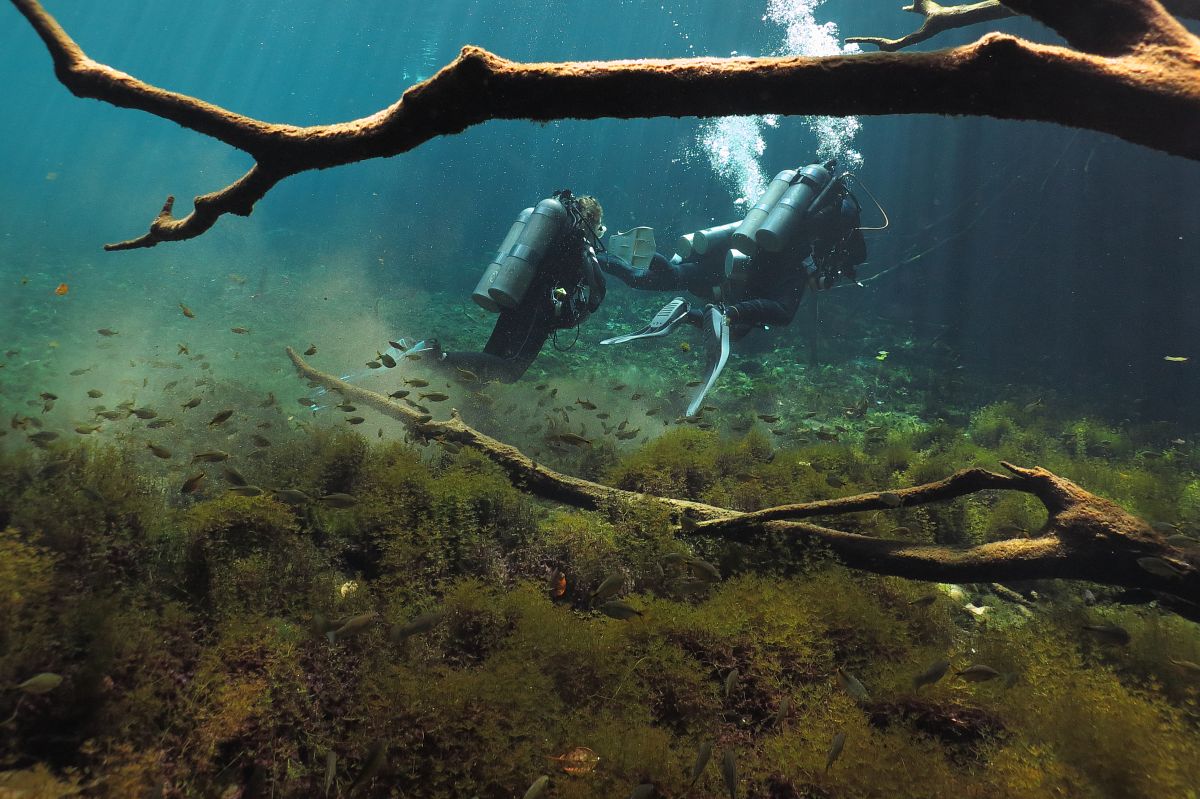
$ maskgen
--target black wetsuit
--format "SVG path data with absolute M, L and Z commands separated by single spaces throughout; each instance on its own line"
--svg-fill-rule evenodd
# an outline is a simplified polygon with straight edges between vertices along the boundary
M 724 302 L 732 323 L 734 337 L 739 337 L 756 326 L 790 324 L 798 309 L 811 276 L 815 276 L 825 289 L 840 275 L 854 279 L 853 268 L 866 260 L 866 247 L 859 226 L 860 209 L 852 195 L 845 194 L 840 203 L 831 203 L 815 214 L 807 227 L 809 234 L 778 253 L 762 252 L 753 258 L 741 281 L 727 281 L 725 274 L 726 249 L 721 249 L 680 261 L 655 253 L 649 267 L 635 268 L 619 257 L 606 253 L 600 255 L 601 268 L 634 288 L 663 291 L 685 290 L 707 302 Z
M 446 352 L 440 363 L 472 371 L 485 381 L 494 379 L 506 383 L 515 382 L 524 374 L 554 331 L 576 327 L 598 308 L 605 295 L 606 285 L 589 237 L 575 227 L 568 225 L 546 254 L 542 267 L 517 306 L 501 311 L 483 352 Z M 567 290 L 567 298 L 557 308 L 551 294 L 558 286 Z

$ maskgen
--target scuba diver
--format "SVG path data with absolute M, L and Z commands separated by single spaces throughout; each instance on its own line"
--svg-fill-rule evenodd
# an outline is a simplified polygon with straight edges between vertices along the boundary
M 701 382 L 685 414 L 693 416 L 728 360 L 730 339 L 736 341 L 755 328 L 790 324 L 808 288 L 824 291 L 842 280 L 857 281 L 855 267 L 866 260 L 866 248 L 860 225 L 861 205 L 845 183 L 851 172 L 835 176 L 836 159 L 778 173 L 744 219 L 683 236 L 676 244 L 677 255 L 669 259 L 654 250 L 652 229 L 640 228 L 610 237 L 608 250 L 599 256 L 601 268 L 634 288 L 650 290 L 685 290 L 707 302 L 702 308 L 692 308 L 683 297 L 676 297 L 659 311 L 648 325 L 633 333 L 606 339 L 601 344 L 614 344 L 666 335 L 681 321 L 700 327 L 705 337 L 708 360 L 707 380 Z
M 476 304 L 500 315 L 482 352 L 444 352 L 435 338 L 422 340 L 411 346 L 401 340 L 402 355 L 422 353 L 439 365 L 471 371 L 484 381 L 495 379 L 508 384 L 519 379 L 536 358 L 547 340 L 559 330 L 576 328 L 599 307 L 605 296 L 605 278 L 598 264 L 596 250 L 604 251 L 599 239 L 604 235 L 602 206 L 591 196 L 573 196 L 570 190 L 562 190 L 520 213 L 471 295 Z

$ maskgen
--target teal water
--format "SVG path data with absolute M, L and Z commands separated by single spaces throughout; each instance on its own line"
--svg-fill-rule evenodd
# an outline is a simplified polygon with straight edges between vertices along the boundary
M 150 115 L 73 97 L 57 82 L 44 47 L 12 7 L 0 4 L 0 209 L 0 452 L 24 465 L 33 490 L 55 491 L 45 470 L 72 444 L 123 446 L 166 505 L 186 509 L 223 495 L 218 468 L 193 465 L 193 454 L 220 449 L 250 475 L 288 473 L 318 431 L 355 429 L 372 444 L 404 440 L 401 425 L 367 408 L 343 412 L 296 374 L 283 349 L 316 347 L 311 365 L 369 388 L 449 394 L 421 401 L 439 419 L 455 407 L 468 423 L 568 473 L 600 480 L 671 432 L 693 425 L 729 443 L 753 429 L 782 468 L 821 468 L 819 491 L 866 490 L 867 460 L 898 486 L 916 482 L 914 465 L 928 456 L 927 479 L 971 463 L 953 460 L 972 442 L 971 456 L 1051 454 L 1076 477 L 1154 520 L 1195 526 L 1200 467 L 1200 336 L 1196 164 L 1098 134 L 1039 124 L 931 117 L 862 117 L 850 122 L 788 118 L 490 122 L 393 158 L 293 176 L 271 191 L 248 218 L 225 217 L 199 239 L 110 254 L 101 245 L 140 235 L 170 193 L 181 215 L 192 197 L 227 185 L 251 166 L 247 155 Z M 896 6 L 833 0 L 813 3 L 449 2 L 67 3 L 46 6 L 91 57 L 152 83 L 267 121 L 317 125 L 370 115 L 449 62 L 468 43 L 521 62 L 825 52 L 845 35 L 902 32 L 913 20 Z M 469 301 L 470 290 L 517 212 L 563 186 L 598 197 L 610 232 L 650 224 L 666 254 L 679 235 L 735 219 L 776 171 L 815 160 L 835 153 L 859 174 L 890 215 L 890 229 L 866 234 L 869 257 L 855 284 L 808 298 L 793 323 L 740 341 L 702 419 L 681 420 L 692 383 L 703 376 L 703 345 L 690 330 L 645 346 L 603 347 L 599 340 L 642 326 L 672 293 L 637 292 L 610 278 L 607 301 L 579 332 L 545 348 L 523 381 L 481 389 L 450 382 L 417 360 L 378 370 L 367 366 L 395 339 L 435 336 L 453 350 L 481 348 L 495 319 Z M 1053 42 L 1053 35 L 1027 20 L 1009 20 L 992 28 Z M 203 467 L 211 484 L 195 496 L 181 496 L 178 486 Z M 925 49 L 972 41 L 981 31 L 963 29 L 933 40 Z M 554 440 L 550 432 L 570 432 L 597 443 L 586 450 Z M 341 580 L 368 557 L 356 551 L 336 562 Z M 21 516 L 3 497 L 0 530 Z M 39 752 L 33 747 L 3 764 L 27 766 Z M 59 434 L 45 452 L 35 446 L 38 431 Z M 862 192 L 865 225 L 879 220 Z M 522 579 L 546 564 L 512 566 Z M 209 424 L 226 408 L 235 412 L 228 424 Z M 1182 707 L 1193 689 L 1171 685 Z M 735 505 L 743 494 L 714 494 Z

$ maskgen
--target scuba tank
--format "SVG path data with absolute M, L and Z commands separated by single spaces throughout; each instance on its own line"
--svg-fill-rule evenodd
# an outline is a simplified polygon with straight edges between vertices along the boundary
M 742 252 L 752 256 L 757 252 L 757 245 L 754 235 L 767 219 L 770 213 L 783 195 L 789 189 L 799 173 L 796 169 L 789 169 L 779 172 L 768 186 L 766 190 L 733 233 L 732 245 Z
M 771 253 L 783 250 L 789 240 L 797 233 L 809 212 L 815 209 L 824 198 L 833 183 L 832 169 L 836 166 L 836 161 L 832 160 L 823 164 L 811 164 L 800 169 L 795 180 L 780 197 L 754 235 L 756 246 Z
M 675 247 L 675 251 L 678 257 L 683 260 L 689 259 L 694 253 L 694 233 L 690 233 L 679 237 L 676 242 Z
M 538 203 L 525 223 L 510 251 L 504 256 L 495 278 L 487 291 L 491 299 L 502 308 L 514 308 L 521 302 L 538 272 L 544 257 L 568 219 L 568 213 L 562 202 L 555 198 L 546 198 Z
M 726 224 L 705 229 L 692 234 L 692 247 L 695 254 L 703 255 L 712 250 L 718 250 L 728 246 L 733 233 L 741 223 L 736 221 Z
M 497 253 L 485 270 L 471 296 L 472 300 L 485 310 L 495 313 L 501 310 L 500 305 L 489 295 L 489 289 L 494 285 L 502 266 L 504 260 L 516 242 L 535 209 L 531 207 L 523 210 L 514 222 L 503 240 Z
M 727 284 L 734 290 L 726 293 L 734 294 L 744 285 L 748 275 L 748 271 L 752 257 L 733 247 L 726 252 L 724 267 L 724 272 Z

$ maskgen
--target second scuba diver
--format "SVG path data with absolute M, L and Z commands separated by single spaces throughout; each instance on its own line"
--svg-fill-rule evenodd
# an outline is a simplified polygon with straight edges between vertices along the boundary
M 693 397 L 685 415 L 694 415 L 728 359 L 730 339 L 737 340 L 756 327 L 790 324 L 808 287 L 827 290 L 842 279 L 856 280 L 855 267 L 866 260 L 866 248 L 860 227 L 860 204 L 844 183 L 849 174 L 834 176 L 836 160 L 779 173 L 744 219 L 684 236 L 677 243 L 678 254 L 670 259 L 653 250 L 652 233 L 647 227 L 610 237 L 608 251 L 599 256 L 601 268 L 634 288 L 650 290 L 685 290 L 709 303 L 702 308 L 692 308 L 684 298 L 678 296 L 661 309 L 649 325 L 634 333 L 607 339 L 603 343 L 618 343 L 666 335 L 682 320 L 701 328 L 706 337 L 708 361 L 707 377 Z
M 569 190 L 562 190 L 520 213 L 471 296 L 478 305 L 500 315 L 482 352 L 443 351 L 436 339 L 426 339 L 403 349 L 405 355 L 420 353 L 433 358 L 435 364 L 471 371 L 484 381 L 515 382 L 526 372 L 548 339 L 559 330 L 576 328 L 599 307 L 605 295 L 605 280 L 595 254 L 604 231 L 601 205 L 591 196 L 574 197 Z

